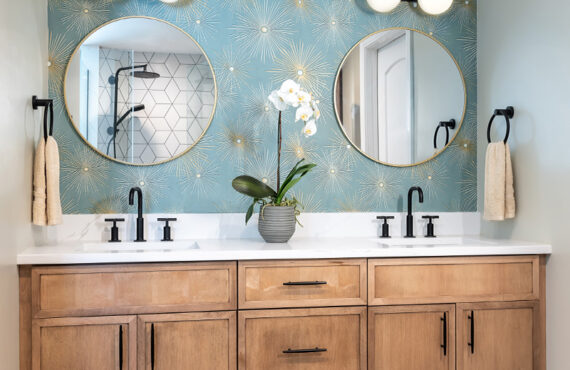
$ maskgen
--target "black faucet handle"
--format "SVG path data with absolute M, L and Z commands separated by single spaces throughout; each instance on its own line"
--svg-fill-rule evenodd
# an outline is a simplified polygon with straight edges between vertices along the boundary
M 157 221 L 164 222 L 165 222 L 165 225 L 163 229 L 163 237 L 162 241 L 174 241 L 171 237 L 171 228 L 169 223 L 172 222 L 177 221 L 177 218 L 158 218 Z
M 439 216 L 431 215 L 426 215 L 421 217 L 424 219 L 426 219 L 428 220 L 427 229 L 427 234 L 424 236 L 432 238 L 437 236 L 434 233 L 434 227 L 433 220 L 435 219 L 439 219 Z
M 389 227 L 389 225 L 387 221 L 390 219 L 394 219 L 396 217 L 392 216 L 378 216 L 376 217 L 378 220 L 382 220 L 384 221 L 382 225 L 382 233 L 381 238 L 390 238 Z
M 111 239 L 108 241 L 113 243 L 117 242 L 121 242 L 118 235 L 119 235 L 119 231 L 117 226 L 117 222 L 123 222 L 126 220 L 123 218 L 105 218 L 105 222 L 112 222 L 113 224 L 111 228 Z

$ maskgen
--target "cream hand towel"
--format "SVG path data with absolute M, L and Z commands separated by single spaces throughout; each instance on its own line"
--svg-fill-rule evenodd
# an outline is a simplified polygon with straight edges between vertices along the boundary
M 47 224 L 46 201 L 46 178 L 45 155 L 45 139 L 42 137 L 39 142 L 36 151 L 34 161 L 33 186 L 33 198 L 32 221 L 35 225 L 43 226 Z
M 515 217 L 515 203 L 512 166 L 509 146 L 503 142 L 489 143 L 486 154 L 485 171 L 484 217 L 484 219 L 492 221 L 500 221 Z
M 59 184 L 60 174 L 60 168 L 59 155 L 57 143 L 53 137 L 49 136 L 46 141 L 45 150 L 46 176 L 47 202 L 46 201 L 47 217 L 47 225 L 57 225 L 62 223 L 62 211 L 60 197 L 60 188 Z

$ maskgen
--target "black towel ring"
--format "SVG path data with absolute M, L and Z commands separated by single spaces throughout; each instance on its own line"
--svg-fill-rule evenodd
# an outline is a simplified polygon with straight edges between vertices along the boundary
M 508 140 L 510 132 L 510 121 L 514 116 L 514 108 L 511 106 L 509 106 L 505 109 L 496 109 L 493 114 L 488 125 L 487 134 L 488 142 L 491 143 L 491 129 L 493 121 L 497 116 L 504 116 L 506 121 L 507 126 L 506 129 L 506 134 L 504 139 L 504 143 L 506 144 Z
M 447 146 L 449 142 L 450 136 L 450 129 L 455 129 L 456 127 L 456 123 L 455 119 L 452 119 L 448 121 L 443 121 L 438 124 L 435 131 L 433 141 L 434 145 L 434 149 L 438 149 L 437 146 L 437 141 L 439 129 L 443 127 L 445 128 L 446 136 L 445 145 L 443 146 Z
M 54 118 L 53 109 L 53 99 L 39 99 L 34 95 L 32 98 L 32 106 L 35 111 L 40 107 L 44 107 L 43 123 L 44 133 L 44 139 L 48 140 L 47 139 L 48 135 L 51 136 L 53 135 Z M 49 132 L 48 129 L 48 109 L 50 114 L 49 119 L 50 122 L 49 127 Z

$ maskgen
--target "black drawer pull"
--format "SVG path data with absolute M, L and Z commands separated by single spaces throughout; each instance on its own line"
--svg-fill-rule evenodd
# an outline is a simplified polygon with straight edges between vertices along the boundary
M 467 316 L 470 321 L 470 341 L 468 344 L 469 347 L 471 347 L 471 351 L 472 355 L 474 352 L 475 336 L 475 331 L 474 333 L 475 328 L 474 319 L 474 311 L 471 311 L 471 314 Z
M 446 312 L 444 312 L 444 316 L 441 319 L 443 326 L 443 343 L 441 346 L 442 349 L 443 347 L 443 352 L 444 356 L 447 356 L 447 348 L 448 344 L 447 333 L 447 317 Z
M 123 368 L 123 329 L 122 325 L 119 325 L 119 369 L 122 370 Z
M 293 282 L 289 281 L 291 282 L 284 282 L 283 285 L 286 286 L 302 286 L 321 285 L 325 285 L 328 283 L 325 281 L 305 281 Z
M 155 333 L 154 324 L 151 324 L 151 343 L 150 347 L 151 363 L 151 369 L 154 370 L 155 366 Z
M 328 349 L 324 348 L 314 347 L 316 348 L 302 349 L 293 349 L 289 348 L 289 349 L 283 351 L 284 354 L 288 354 L 307 353 L 313 353 L 326 352 L 327 350 Z

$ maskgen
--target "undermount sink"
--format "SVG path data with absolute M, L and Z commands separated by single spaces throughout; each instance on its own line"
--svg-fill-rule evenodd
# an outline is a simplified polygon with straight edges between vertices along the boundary
M 396 237 L 394 238 L 382 238 L 374 239 L 379 243 L 388 246 L 403 246 L 401 247 L 410 246 L 449 246 L 447 245 L 459 246 L 464 245 L 469 243 L 470 239 L 462 237 L 442 237 L 430 238 L 422 237 L 410 238 Z
M 109 243 L 85 243 L 82 250 L 93 252 L 123 253 L 126 252 L 143 252 L 147 251 L 152 252 L 164 252 L 186 250 L 199 249 L 199 245 L 194 241 L 175 241 L 171 242 L 131 242 Z

